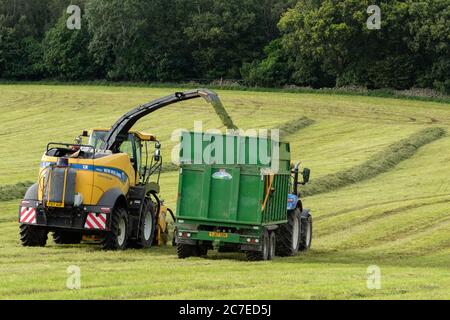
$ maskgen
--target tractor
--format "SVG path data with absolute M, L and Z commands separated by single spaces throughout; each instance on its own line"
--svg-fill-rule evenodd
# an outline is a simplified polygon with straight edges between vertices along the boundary
M 122 116 L 111 128 L 103 129 L 84 130 L 74 143 L 48 142 L 40 167 L 38 181 L 29 188 L 19 206 L 20 239 L 23 246 L 45 246 L 48 238 L 48 233 L 52 232 L 54 240 L 57 244 L 76 244 L 81 242 L 83 238 L 93 238 L 100 241 L 102 248 L 109 250 L 121 250 L 128 247 L 139 248 L 148 248 L 155 244 L 163 244 L 167 238 L 167 227 L 165 220 L 166 214 L 174 215 L 159 198 L 160 189 L 159 182 L 163 162 L 160 143 L 154 135 L 137 131 L 131 131 L 134 124 L 140 119 L 159 109 L 175 103 L 200 97 L 213 104 L 219 116 L 229 118 L 215 93 L 206 89 L 198 89 L 185 92 L 178 92 L 137 107 Z M 153 154 L 148 153 L 153 144 L 154 150 Z M 83 139 L 88 141 L 83 145 Z

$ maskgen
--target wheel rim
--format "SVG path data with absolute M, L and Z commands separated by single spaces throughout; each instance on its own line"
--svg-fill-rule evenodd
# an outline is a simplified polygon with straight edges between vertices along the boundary
M 149 240 L 151 236 L 153 226 L 153 222 L 152 217 L 150 212 L 149 212 L 145 215 L 144 222 L 144 238 L 145 240 Z
M 298 248 L 299 239 L 300 229 L 299 219 L 296 217 L 295 216 L 294 220 L 292 236 L 293 237 L 292 242 L 294 251 L 295 250 Z
M 124 219 L 122 217 L 119 221 L 118 226 L 118 231 L 117 240 L 119 245 L 122 246 L 125 240 L 126 230 L 126 224 Z

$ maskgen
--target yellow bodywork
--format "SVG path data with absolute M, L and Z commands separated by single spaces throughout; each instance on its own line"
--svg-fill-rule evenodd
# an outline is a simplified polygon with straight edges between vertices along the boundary
M 158 217 L 156 233 L 156 238 L 158 242 L 158 245 L 166 245 L 168 241 L 168 235 L 167 212 L 167 207 L 163 205 L 161 205 L 160 211 Z
M 110 189 L 119 188 L 125 196 L 128 192 L 129 188 L 136 185 L 136 174 L 129 157 L 127 153 L 118 153 L 109 155 L 96 159 L 88 159 L 68 158 L 69 165 L 77 169 L 75 188 L 75 192 L 82 195 L 84 205 L 96 205 L 104 193 Z M 39 174 L 39 181 L 38 200 L 42 201 L 44 188 L 43 185 L 45 172 L 50 164 L 56 163 L 58 158 L 43 155 L 41 162 L 41 166 Z
M 156 141 L 156 136 L 145 132 L 139 131 L 129 131 L 129 133 L 136 135 L 140 140 L 145 141 Z M 90 135 L 95 131 L 96 132 L 100 131 L 101 132 L 105 132 L 110 130 L 110 128 L 97 128 L 87 131 L 91 134 Z

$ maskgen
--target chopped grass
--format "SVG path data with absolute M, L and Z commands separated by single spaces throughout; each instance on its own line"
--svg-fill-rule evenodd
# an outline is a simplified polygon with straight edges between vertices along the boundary
M 26 182 L 19 182 L 13 185 L 6 185 L 0 186 L 0 201 L 5 201 L 22 198 L 24 195 L 26 191 L 33 183 L 28 181 Z
M 332 191 L 357 182 L 372 178 L 382 173 L 390 170 L 398 164 L 412 156 L 419 148 L 444 136 L 447 132 L 442 128 L 426 128 L 414 134 L 407 138 L 393 144 L 372 156 L 370 159 L 363 163 L 347 170 L 323 176 L 311 182 L 303 188 L 303 196 L 309 196 Z

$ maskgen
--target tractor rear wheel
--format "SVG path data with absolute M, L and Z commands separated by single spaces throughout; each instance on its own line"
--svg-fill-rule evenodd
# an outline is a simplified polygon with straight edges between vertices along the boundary
M 145 208 L 142 216 L 139 223 L 138 230 L 138 235 L 136 243 L 136 248 L 147 248 L 151 247 L 154 241 L 155 235 L 155 229 L 156 223 L 155 219 L 154 206 L 150 199 L 146 199 L 144 203 Z
M 261 251 L 246 251 L 247 260 L 252 261 L 260 261 L 269 260 L 271 259 L 270 252 L 270 237 L 269 233 L 266 229 L 264 232 L 262 241 L 261 246 Z
M 279 226 L 279 227 L 276 231 L 277 240 L 276 249 L 276 255 L 281 256 L 290 256 L 294 255 L 298 252 L 300 243 L 301 228 L 301 224 L 300 209 L 299 208 L 288 212 L 288 222 Z
M 20 224 L 20 239 L 23 246 L 41 246 L 41 247 L 45 246 L 48 238 L 48 232 L 46 229 L 35 226 L 28 225 L 24 224 Z
M 311 247 L 312 237 L 312 226 L 313 228 L 312 221 L 312 217 L 309 211 L 303 211 L 301 217 L 301 232 L 300 245 L 299 250 L 302 251 L 307 251 Z
M 106 250 L 121 250 L 125 249 L 128 238 L 128 218 L 126 209 L 118 207 L 114 209 L 112 216 L 111 226 L 111 230 L 106 234 L 102 242 L 102 248 Z
M 53 238 L 55 243 L 60 244 L 79 244 L 81 241 L 83 236 L 81 232 L 61 231 L 55 231 L 53 234 Z

